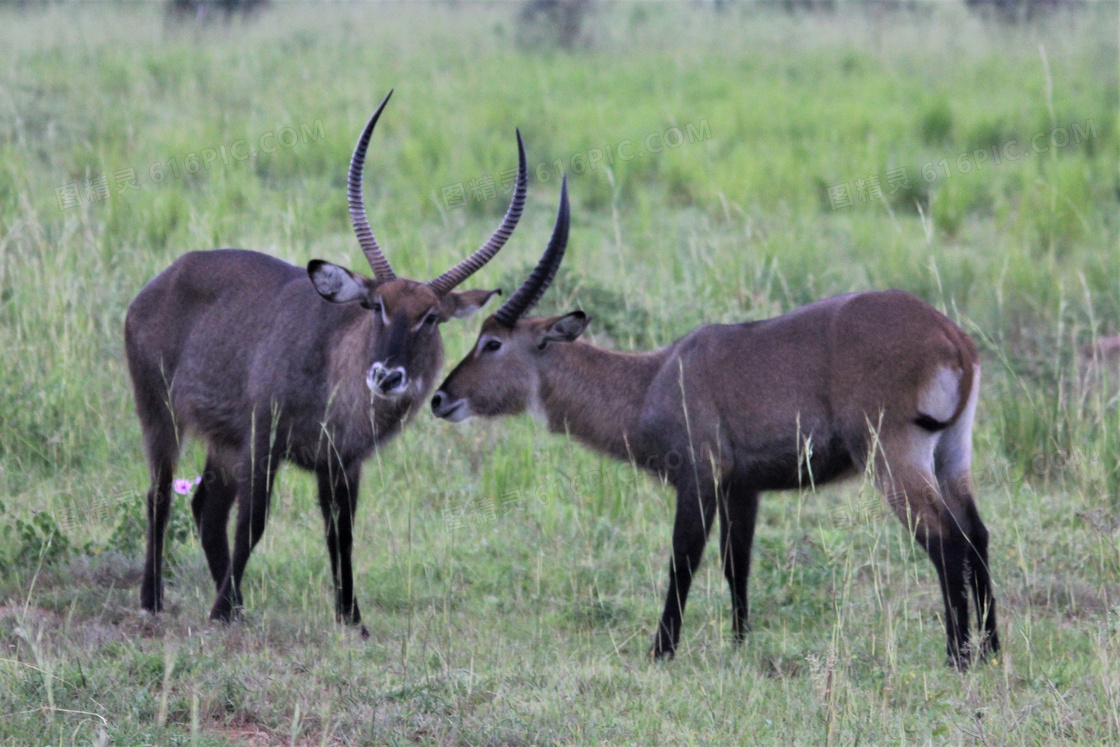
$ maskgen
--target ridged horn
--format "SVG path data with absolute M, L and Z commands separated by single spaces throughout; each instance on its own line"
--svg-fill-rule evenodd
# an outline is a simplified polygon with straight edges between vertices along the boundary
M 486 243 L 471 255 L 443 274 L 428 283 L 429 287 L 440 295 L 444 295 L 481 268 L 499 251 L 509 238 L 517 224 L 523 211 L 527 190 L 527 166 L 525 152 L 520 132 L 516 131 L 519 162 L 516 185 L 512 199 L 502 222 Z
M 360 245 L 377 279 L 382 282 L 395 279 L 396 276 L 384 255 L 369 225 L 363 201 L 362 188 L 362 179 L 364 160 L 372 132 L 393 91 L 391 89 L 367 124 L 358 141 L 352 156 L 348 178 L 348 194 L 349 208 L 352 224 Z
M 507 328 L 513 328 L 517 320 L 538 303 L 556 275 L 564 255 L 568 238 L 570 217 L 565 175 L 562 181 L 560 204 L 556 221 L 551 239 L 539 262 L 527 279 L 497 312 L 493 314 L 494 319 Z

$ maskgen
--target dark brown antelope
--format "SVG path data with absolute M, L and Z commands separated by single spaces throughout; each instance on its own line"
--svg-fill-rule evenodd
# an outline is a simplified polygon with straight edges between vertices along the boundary
M 525 152 L 518 132 L 519 171 L 512 200 L 500 226 L 479 250 L 429 283 L 396 277 L 370 229 L 362 200 L 362 169 L 371 134 L 390 96 L 386 97 L 366 125 L 352 156 L 347 189 L 354 231 L 375 276 L 372 280 L 318 259 L 303 269 L 263 254 L 235 249 L 187 253 L 146 285 L 129 308 L 125 325 L 126 352 L 150 470 L 151 486 L 147 496 L 148 546 L 141 592 L 142 608 L 157 613 L 162 607 L 162 548 L 170 507 L 172 479 L 183 435 L 193 435 L 208 444 L 205 474 L 191 501 L 193 515 L 217 593 L 210 618 L 227 622 L 242 605 L 241 581 L 250 553 L 264 531 L 276 469 L 284 459 L 316 474 L 335 591 L 337 619 L 356 625 L 361 619 L 352 584 L 352 528 L 362 461 L 398 432 L 431 390 L 444 358 L 439 324 L 477 311 L 498 291 L 453 290 L 494 256 L 510 236 L 523 211 L 527 181 Z M 231 564 L 227 532 L 229 514 L 235 499 L 239 505 Z
M 678 645 L 683 611 L 717 509 L 720 521 L 720 550 L 732 597 L 734 638 L 741 641 L 748 626 L 747 580 L 760 491 L 790 489 L 853 475 L 870 463 L 889 504 L 927 550 L 939 574 L 944 603 L 948 656 L 955 666 L 966 667 L 970 655 L 967 587 L 971 585 L 983 634 L 977 653 L 996 652 L 999 646 L 988 562 L 988 534 L 975 508 L 970 475 L 971 431 L 977 403 L 980 371 L 974 344 L 962 330 L 927 304 L 901 291 L 855 293 L 821 300 L 774 319 L 734 325 L 706 325 L 659 351 L 619 353 L 576 340 L 591 320 L 581 311 L 550 318 L 524 317 L 547 289 L 564 255 L 568 215 L 565 200 L 550 245 L 530 277 L 483 325 L 475 347 L 445 380 L 431 401 L 435 415 L 451 421 L 532 412 L 543 415 L 552 431 L 570 434 L 590 447 L 638 465 L 672 483 L 678 492 L 666 604 L 650 652 L 658 658 L 671 656 Z

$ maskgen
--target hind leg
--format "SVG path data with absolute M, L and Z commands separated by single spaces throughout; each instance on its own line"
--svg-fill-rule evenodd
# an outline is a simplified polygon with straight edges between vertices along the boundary
M 169 520 L 172 498 L 172 481 L 179 454 L 179 440 L 169 413 L 164 408 L 165 417 L 157 417 L 152 421 L 142 422 L 150 473 L 150 486 L 146 499 L 147 537 L 144 570 L 141 588 L 141 608 L 154 613 L 161 611 L 163 606 L 162 561 L 165 532 Z
M 208 455 L 202 481 L 197 488 L 192 499 L 192 511 L 199 537 L 215 587 L 219 588 L 228 574 L 230 562 L 230 554 L 227 533 L 228 517 L 237 493 L 237 487 L 230 471 L 216 452 L 212 450 Z
M 162 460 L 151 467 L 152 477 L 146 500 L 147 532 L 147 542 L 144 571 L 141 589 L 141 607 L 151 612 L 160 612 L 163 606 L 162 569 L 163 548 L 166 528 L 169 520 L 171 504 L 171 486 L 175 462 L 170 460 Z
M 966 669 L 969 663 L 971 649 L 970 644 L 967 573 L 968 543 L 961 533 L 946 529 L 924 534 L 919 531 L 916 535 L 925 547 L 938 573 L 945 611 L 946 645 L 947 663 L 958 669 Z
M 720 547 L 725 577 L 730 587 L 733 611 L 732 628 L 735 642 L 741 643 L 749 629 L 748 581 L 750 569 L 750 559 L 760 494 L 747 486 L 733 485 L 722 494 L 719 501 L 720 533 Z
M 897 433 L 881 434 L 881 453 L 875 457 L 876 479 L 890 506 L 926 550 L 937 571 L 943 600 L 948 663 L 960 670 L 968 666 L 969 650 L 968 586 L 966 568 L 969 551 L 968 537 L 961 530 L 963 516 L 952 508 L 940 491 L 933 469 L 933 453 L 939 435 L 926 432 L 914 425 L 908 425 Z
M 982 658 L 988 654 L 998 652 L 1000 647 L 998 635 L 995 602 L 991 579 L 988 552 L 989 533 L 979 516 L 974 499 L 970 466 L 971 458 L 971 433 L 976 404 L 979 371 L 977 371 L 973 395 L 959 420 L 943 432 L 935 450 L 935 469 L 942 494 L 954 517 L 959 517 L 959 528 L 965 539 L 965 559 L 976 611 L 978 630 L 980 634 L 979 653 Z
M 996 606 L 990 572 L 988 553 L 988 531 L 982 522 L 976 509 L 974 502 L 969 502 L 965 509 L 965 513 L 970 529 L 968 536 L 969 542 L 968 568 L 970 573 L 969 580 L 972 587 L 978 627 L 982 636 L 979 646 L 979 654 L 982 659 L 1001 650 L 997 627 Z
M 263 534 L 270 505 L 272 485 L 281 457 L 281 451 L 270 444 L 267 429 L 258 429 L 259 435 L 255 449 L 248 450 L 240 456 L 233 470 L 237 478 L 238 516 L 234 539 L 233 555 L 228 570 L 219 587 L 215 602 L 210 613 L 210 619 L 225 622 L 230 621 L 242 606 L 241 580 L 251 553 Z

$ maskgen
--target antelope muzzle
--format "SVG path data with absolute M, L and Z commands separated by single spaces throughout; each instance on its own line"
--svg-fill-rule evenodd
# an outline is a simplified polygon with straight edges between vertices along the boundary
M 375 362 L 368 371 L 366 381 L 368 387 L 375 395 L 386 398 L 395 398 L 401 396 L 408 388 L 409 378 L 403 366 L 390 366 L 380 362 Z
M 461 422 L 469 418 L 471 414 L 470 406 L 466 399 L 453 396 L 442 388 L 433 395 L 431 402 L 432 411 L 435 416 L 453 423 Z

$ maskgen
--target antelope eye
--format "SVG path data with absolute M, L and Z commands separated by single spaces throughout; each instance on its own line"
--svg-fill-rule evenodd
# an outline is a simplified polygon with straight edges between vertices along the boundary
M 423 323 L 430 326 L 435 324 L 438 320 L 438 316 L 435 312 L 431 312 L 424 318 Z
M 379 301 L 374 301 L 370 307 L 373 312 L 378 314 L 382 313 L 383 309 L 382 303 Z
M 494 339 L 490 339 L 484 344 L 482 348 L 483 352 L 490 352 L 497 351 L 501 346 L 501 341 Z

